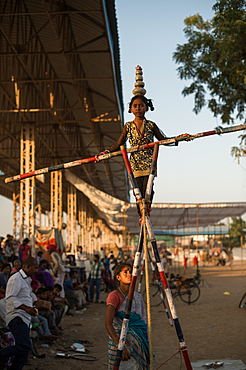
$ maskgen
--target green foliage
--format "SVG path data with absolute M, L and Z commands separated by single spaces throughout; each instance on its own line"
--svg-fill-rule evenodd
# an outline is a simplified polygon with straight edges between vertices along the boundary
M 245 120 L 246 86 L 246 0 L 219 0 L 213 7 L 215 14 L 211 20 L 204 21 L 201 15 L 197 14 L 190 17 L 184 20 L 185 26 L 184 30 L 185 36 L 188 41 L 183 45 L 177 45 L 176 50 L 173 54 L 173 58 L 176 63 L 180 65 L 177 70 L 180 79 L 191 80 L 190 85 L 185 87 L 181 93 L 186 96 L 194 93 L 194 111 L 197 115 L 205 105 L 213 112 L 215 117 L 219 116 L 223 123 L 230 124 L 234 122 L 235 117 L 241 120 Z M 232 148 L 232 155 L 238 158 L 246 153 L 245 149 L 246 143 L 246 134 L 240 136 L 241 141 L 238 148 Z
M 240 242 L 241 236 L 242 234 L 243 238 L 243 243 L 245 243 L 245 235 L 246 223 L 241 217 L 235 218 L 232 218 L 232 222 L 230 225 L 230 229 L 229 233 L 231 242 L 232 249 L 234 247 L 240 247 L 241 245 L 241 240 Z

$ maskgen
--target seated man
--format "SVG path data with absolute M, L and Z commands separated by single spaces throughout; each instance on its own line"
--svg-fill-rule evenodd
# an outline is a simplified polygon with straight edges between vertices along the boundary
M 12 272 L 11 270 L 10 276 L 11 276 L 15 273 L 19 271 L 21 268 L 21 264 L 19 260 L 17 259 L 18 260 L 14 260 L 13 265 Z
M 69 307 L 69 303 L 66 298 L 62 298 L 60 297 L 60 293 L 62 290 L 62 288 L 60 284 L 55 284 L 54 287 L 51 301 L 52 305 L 52 309 L 56 312 L 56 324 L 59 330 L 62 330 L 60 326 L 60 323 L 64 313 L 68 308 Z
M 38 307 L 38 315 L 47 319 L 49 328 L 52 335 L 58 335 L 61 333 L 60 332 L 56 325 L 56 316 L 54 310 L 51 309 L 51 303 L 48 301 L 47 296 L 47 292 L 45 287 L 42 287 L 38 289 L 36 293 L 38 299 L 46 302 L 47 303 L 40 307 Z M 47 304 L 49 303 L 50 305 Z
M 79 301 L 79 305 L 82 306 L 82 305 L 85 306 L 89 304 L 90 303 L 86 301 L 86 298 L 83 285 L 79 279 L 78 278 L 79 273 L 78 272 L 77 270 L 73 270 L 73 274 L 71 277 L 71 278 L 73 282 L 72 289 L 77 297 Z
M 79 305 L 79 301 L 74 291 L 73 286 L 73 282 L 72 277 L 74 276 L 74 272 L 73 270 L 69 272 L 69 277 L 65 282 L 64 287 L 65 293 L 65 297 L 69 303 L 69 307 L 67 313 L 65 314 L 73 316 L 72 315 L 70 312 L 70 310 L 74 308 L 79 309 L 83 308 L 80 306 Z

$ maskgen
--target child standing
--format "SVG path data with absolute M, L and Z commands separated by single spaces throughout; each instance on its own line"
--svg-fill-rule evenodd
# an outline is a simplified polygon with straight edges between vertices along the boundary
M 134 96 L 129 103 L 129 113 L 133 113 L 135 117 L 133 121 L 127 122 L 124 127 L 121 135 L 117 142 L 104 152 L 96 155 L 96 159 L 101 154 L 105 154 L 109 152 L 113 152 L 119 150 L 120 146 L 124 144 L 128 137 L 131 147 L 134 147 L 152 143 L 155 137 L 159 140 L 165 139 L 166 135 L 162 133 L 155 123 L 145 118 L 145 114 L 149 108 L 152 112 L 154 108 L 152 100 L 145 97 L 146 91 L 144 88 L 144 84 L 142 74 L 142 68 L 138 65 L 136 68 L 136 79 L 135 88 L 133 91 Z M 144 198 L 152 160 L 154 148 L 148 148 L 143 150 L 138 151 L 131 154 L 130 161 L 131 167 L 138 186 L 141 192 L 143 198 Z M 151 202 L 146 204 L 147 212 L 150 208 L 154 193 L 152 188 Z M 140 210 L 138 206 L 138 212 L 141 217 Z
M 115 275 L 119 284 L 119 288 L 110 293 L 107 299 L 107 307 L 105 325 L 109 335 L 108 356 L 108 370 L 112 370 L 114 366 L 120 334 L 126 306 L 127 298 L 131 281 L 131 277 L 132 267 L 126 263 L 122 263 L 116 267 Z M 122 361 L 131 361 L 131 368 L 145 370 L 149 369 L 149 353 L 148 334 L 146 314 L 142 297 L 139 292 L 134 292 L 134 294 L 125 345 L 122 356 Z

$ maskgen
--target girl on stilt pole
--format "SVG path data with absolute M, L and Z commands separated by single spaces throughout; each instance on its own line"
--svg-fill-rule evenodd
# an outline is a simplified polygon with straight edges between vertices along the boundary
M 135 370 L 149 370 L 149 354 L 148 333 L 146 313 L 142 297 L 139 292 L 134 292 L 133 300 L 131 310 L 128 329 L 126 339 L 126 344 L 124 347 L 121 366 L 128 369 Z M 107 309 L 106 313 L 105 326 L 109 334 L 108 357 L 108 370 L 113 370 L 123 321 L 127 301 L 127 297 L 131 281 L 132 266 L 124 263 L 117 266 L 116 271 L 116 278 L 119 284 L 119 288 L 110 293 L 107 299 Z
M 133 121 L 127 122 L 124 127 L 121 135 L 117 142 L 104 152 L 100 153 L 96 157 L 102 154 L 119 150 L 120 146 L 124 144 L 129 137 L 131 147 L 152 143 L 155 137 L 159 140 L 164 140 L 166 136 L 158 127 L 155 123 L 145 118 L 145 114 L 149 109 L 153 112 L 154 108 L 152 100 L 145 97 L 146 91 L 144 88 L 144 84 L 142 74 L 142 69 L 139 65 L 136 68 L 136 79 L 135 88 L 133 91 L 134 95 L 129 104 L 129 113 L 133 113 L 135 117 Z M 146 149 L 132 153 L 130 159 L 130 163 L 139 188 L 144 198 L 153 154 L 153 148 L 148 148 Z M 147 213 L 149 213 L 154 193 L 153 188 L 150 199 L 150 203 L 146 203 L 146 207 Z M 142 216 L 138 205 L 138 214 Z M 155 176 L 157 176 L 156 172 Z

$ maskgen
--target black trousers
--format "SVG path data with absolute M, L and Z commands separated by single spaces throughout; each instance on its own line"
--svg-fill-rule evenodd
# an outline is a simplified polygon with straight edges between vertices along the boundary
M 12 363 L 11 370 L 21 370 L 24 366 L 28 358 L 29 351 L 31 350 L 31 344 L 28 326 L 23 321 L 20 317 L 16 317 L 12 320 L 11 320 L 8 326 L 13 335 L 15 339 L 15 345 L 0 350 L 0 357 L 10 357 L 14 356 L 14 359 Z
M 145 196 L 145 194 L 148 181 L 149 176 L 142 176 L 140 177 L 136 177 L 136 181 L 139 189 L 141 193 L 143 199 Z M 150 205 L 151 205 L 153 198 L 154 194 L 153 187 L 152 190 L 150 198 Z M 140 217 L 141 217 L 141 214 L 139 205 L 137 203 L 137 210 Z

